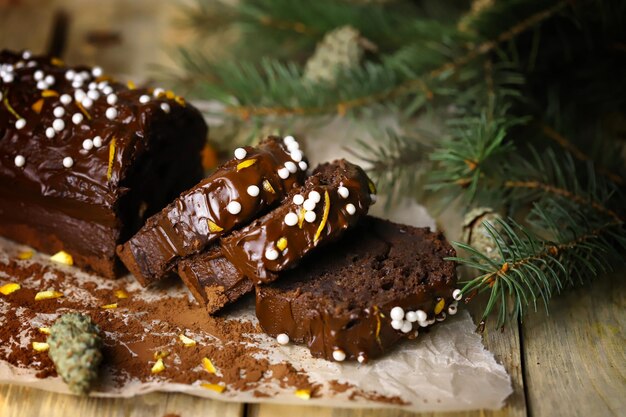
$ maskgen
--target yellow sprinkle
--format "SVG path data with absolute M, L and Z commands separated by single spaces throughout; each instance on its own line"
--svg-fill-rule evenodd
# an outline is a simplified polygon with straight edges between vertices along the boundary
M 50 257 L 50 260 L 59 263 L 66 265 L 73 265 L 73 259 L 71 255 L 64 251 L 60 251 Z
M 169 90 L 168 89 L 165 93 L 166 98 L 169 99 L 174 99 L 175 97 L 175 95 L 173 91 Z
M 56 291 L 39 291 L 35 296 L 35 301 L 39 301 L 43 300 L 54 299 L 58 298 L 63 297 L 63 293 Z
M 299 389 L 294 392 L 295 396 L 303 400 L 309 400 L 311 397 L 311 391 L 308 389 Z
M 128 293 L 126 291 L 122 290 L 115 290 L 114 293 L 115 297 L 119 299 L 125 299 L 129 297 Z
M 44 352 L 48 351 L 49 347 L 49 344 L 44 342 L 32 342 L 32 346 L 35 351 L 40 352 Z
M 258 161 L 255 159 L 249 159 L 239 163 L 236 168 L 237 172 L 238 172 L 241 170 L 251 166 L 255 164 Z
M 62 59 L 56 57 L 52 57 L 50 61 L 52 65 L 59 67 L 64 65 L 64 63 Z
M 436 305 L 434 311 L 435 314 L 439 314 L 443 309 L 445 306 L 445 301 L 443 298 L 439 300 Z
M 276 193 L 270 182 L 268 180 L 264 180 L 262 185 L 264 190 L 273 194 L 275 194 Z
M 136 89 L 136 86 L 134 82 L 130 80 L 128 81 L 127 82 L 127 87 L 132 90 Z
M 23 260 L 27 260 L 31 259 L 34 253 L 32 250 L 26 250 L 28 251 L 23 251 L 18 254 L 18 259 Z
M 165 370 L 165 366 L 162 359 L 160 357 L 151 368 L 151 373 L 156 374 L 161 372 Z
M 210 220 L 207 220 L 208 224 L 209 230 L 211 233 L 215 233 L 223 231 L 224 229 L 215 223 Z
M 330 199 L 328 191 L 326 189 L 324 196 L 324 208 L 322 220 L 314 236 L 314 242 L 317 242 L 323 230 L 326 225 L 328 219 L 330 206 Z
M 40 114 L 41 111 L 44 103 L 44 99 L 43 98 L 36 101 L 36 102 L 31 105 L 31 108 L 35 113 Z
M 209 373 L 214 374 L 216 373 L 216 369 L 209 358 L 206 357 L 202 359 L 202 365 L 205 370 Z
M 17 119 L 22 119 L 22 118 L 13 108 L 8 101 L 8 91 L 4 93 L 5 97 L 4 96 L 3 102 L 8 111 Z
M 155 360 L 163 359 L 164 358 L 170 355 L 168 351 L 155 351 L 153 356 Z
M 81 102 L 77 101 L 74 102 L 77 107 L 78 107 L 88 120 L 91 120 L 92 118 L 90 114 L 88 112 L 84 107 Z
M 107 172 L 107 180 L 111 179 L 113 163 L 114 161 L 116 149 L 116 139 L 117 138 L 113 137 L 109 145 L 109 158 Z
M 300 208 L 300 210 L 298 214 L 298 226 L 301 230 L 302 228 L 306 211 L 304 208 Z
M 377 192 L 375 184 L 370 180 L 368 182 L 369 189 L 371 194 L 376 194 Z
M 101 306 L 102 309 L 114 309 L 118 307 L 118 304 L 116 303 L 113 303 L 109 304 Z
M 286 248 L 288 243 L 286 238 L 285 237 L 281 237 L 277 242 L 276 245 L 278 249 L 282 251 Z
M 376 329 L 375 338 L 377 342 L 381 348 L 382 350 L 382 342 L 380 338 L 381 324 L 381 316 L 384 317 L 384 315 L 379 312 L 378 306 L 374 306 L 374 315 L 377 321 Z
M 222 393 L 225 389 L 225 386 L 224 386 L 217 384 L 206 383 L 202 383 L 201 386 L 201 387 L 212 390 L 218 393 Z
M 20 289 L 21 288 L 20 284 L 16 283 L 9 283 L 0 287 L 0 292 L 4 295 L 8 295 Z
M 59 96 L 59 93 L 57 91 L 53 90 L 43 90 L 41 94 L 42 97 L 44 98 L 55 97 Z
M 183 334 L 180 334 L 179 337 L 180 341 L 182 342 L 185 347 L 191 347 L 196 346 L 196 341 L 188 337 Z
M 184 98 L 180 97 L 181 96 L 176 96 L 174 99 L 178 104 L 184 107 L 186 106 L 186 102 L 185 102 Z
M 51 333 L 50 329 L 47 327 L 42 327 L 38 328 L 38 330 L 41 334 L 50 335 Z

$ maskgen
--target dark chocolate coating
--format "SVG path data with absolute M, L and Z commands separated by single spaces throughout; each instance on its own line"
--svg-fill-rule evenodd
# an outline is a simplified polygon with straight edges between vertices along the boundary
M 431 321 L 423 322 L 424 327 L 444 318 L 446 311 L 456 312 L 456 304 L 452 296 L 457 280 L 454 263 L 443 259 L 456 254 L 441 233 L 394 223 L 367 216 L 359 225 L 349 231 L 337 242 L 323 249 L 314 256 L 307 259 L 298 267 L 282 274 L 281 279 L 268 285 L 256 286 L 256 314 L 263 329 L 272 336 L 287 334 L 292 342 L 307 344 L 314 356 L 333 360 L 333 353 L 340 350 L 348 360 L 365 361 L 380 356 L 402 338 L 414 338 L 421 327 L 417 322 L 412 323 L 412 329 L 406 333 L 391 327 L 390 310 L 398 305 L 406 311 L 423 310 Z M 441 311 L 434 313 L 438 303 Z
M 372 200 L 370 193 L 370 180 L 361 168 L 344 160 L 319 165 L 301 188 L 293 191 L 279 207 L 245 227 L 221 238 L 221 246 L 224 254 L 242 273 L 256 284 L 268 283 L 275 280 L 280 272 L 294 267 L 311 251 L 318 247 L 336 240 L 350 227 L 356 224 L 367 212 Z M 312 192 L 317 192 L 320 198 L 314 209 L 315 218 L 314 222 L 305 221 L 306 203 L 297 204 L 293 199 L 297 194 L 308 200 Z M 287 215 L 298 215 L 299 221 L 294 226 L 287 223 Z M 341 196 L 339 190 L 340 186 L 349 195 Z
M 285 164 L 295 164 L 290 153 L 279 138 L 271 137 L 261 142 L 258 147 L 245 147 L 246 155 L 243 159 L 231 159 L 219 168 L 211 175 L 192 188 L 183 193 L 160 212 L 150 218 L 138 233 L 118 249 L 118 253 L 123 262 L 141 283 L 145 285 L 161 279 L 174 269 L 179 259 L 199 252 L 222 235 L 241 225 L 245 224 L 279 203 L 292 188 L 301 184 L 306 172 L 299 167 L 285 178 L 281 178 L 278 172 L 285 169 Z M 228 208 L 229 202 L 239 202 L 240 211 L 236 213 L 229 212 Z M 255 196 L 248 194 L 249 186 L 258 186 L 259 194 Z
M 107 276 L 115 276 L 118 271 L 114 246 L 136 231 L 147 216 L 159 210 L 176 195 L 196 182 L 202 175 L 200 152 L 205 143 L 207 128 L 200 113 L 170 92 L 155 95 L 152 90 L 131 88 L 115 82 L 86 66 L 66 67 L 58 60 L 44 56 L 25 58 L 22 54 L 1 51 L 0 62 L 5 72 L 10 71 L 12 80 L 0 77 L 0 227 L 0 234 L 50 253 L 65 249 L 73 256 L 76 265 L 87 267 Z M 96 136 L 100 136 L 99 146 L 83 147 L 85 139 L 93 140 Z M 114 105 L 107 102 L 111 94 L 118 98 Z
M 209 314 L 213 314 L 225 306 L 235 301 L 253 290 L 253 284 L 222 255 L 219 245 L 215 245 L 209 249 L 178 262 L 178 274 L 199 303 L 206 305 Z

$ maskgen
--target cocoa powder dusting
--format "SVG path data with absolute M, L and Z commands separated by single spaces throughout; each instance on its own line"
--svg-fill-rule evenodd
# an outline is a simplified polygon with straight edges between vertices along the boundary
M 10 282 L 21 283 L 21 289 L 8 295 L 0 295 L 0 359 L 18 367 L 36 370 L 39 378 L 53 377 L 57 375 L 53 364 L 46 353 L 37 353 L 32 348 L 32 341 L 44 342 L 47 336 L 39 331 L 39 327 L 48 327 L 63 313 L 73 311 L 88 314 L 101 330 L 104 343 L 103 374 L 107 374 L 114 388 L 123 387 L 131 378 L 143 381 L 162 381 L 190 384 L 203 382 L 226 385 L 225 393 L 237 391 L 252 391 L 255 398 L 271 397 L 270 383 L 289 389 L 309 389 L 314 397 L 322 387 L 311 382 L 306 373 L 289 363 L 269 363 L 253 339 L 262 331 L 256 323 L 209 316 L 205 308 L 192 301 L 188 292 L 178 280 L 172 279 L 148 290 L 142 290 L 129 276 L 115 281 L 81 273 L 72 268 L 50 264 L 41 256 L 28 261 L 17 260 L 17 253 L 2 254 L 6 262 L 0 262 L 0 285 Z M 398 404 L 403 404 L 400 400 L 363 392 L 350 384 L 332 381 L 330 391 L 340 393 L 353 389 L 351 396 Z M 35 301 L 35 293 L 45 290 L 55 290 L 64 293 L 63 297 L 49 300 Z M 156 352 L 161 352 L 166 369 L 156 375 L 151 372 Z M 203 358 L 209 358 L 218 372 L 209 374 L 202 366 Z M 196 346 L 185 347 L 179 338 L 182 333 L 196 341 Z M 118 298 L 117 289 L 127 293 L 128 298 Z M 107 309 L 102 307 L 115 303 L 118 307 Z

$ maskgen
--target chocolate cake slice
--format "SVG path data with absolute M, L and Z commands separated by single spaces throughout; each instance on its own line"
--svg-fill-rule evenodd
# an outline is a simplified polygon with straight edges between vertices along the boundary
M 293 267 L 308 253 L 318 246 L 332 242 L 341 236 L 348 228 L 353 226 L 366 214 L 373 199 L 374 186 L 360 167 L 343 160 L 333 162 L 319 165 L 301 188 L 293 191 L 279 207 L 245 227 L 222 238 L 220 242 L 223 254 L 245 276 L 256 284 L 267 283 L 275 280 L 280 272 Z
M 118 254 L 126 266 L 143 285 L 160 280 L 174 269 L 179 259 L 199 252 L 221 236 L 257 217 L 283 200 L 291 188 L 302 185 L 308 166 L 294 138 L 289 135 L 282 140 L 276 137 L 270 137 L 260 143 L 258 147 L 249 147 L 235 149 L 235 157 L 217 169 L 213 174 L 182 194 L 160 212 L 151 217 L 137 234 L 124 244 L 118 247 Z
M 456 254 L 441 233 L 435 233 L 423 228 L 414 228 L 367 216 L 358 226 L 346 233 L 342 239 L 306 260 L 298 267 L 283 274 L 280 280 L 270 284 L 256 287 L 256 314 L 263 329 L 282 343 L 293 342 L 307 344 L 313 356 L 338 361 L 355 359 L 361 362 L 380 356 L 402 338 L 416 338 L 419 330 L 445 318 L 447 314 L 455 314 L 461 291 L 455 290 L 456 280 L 455 263 L 443 259 Z
M 97 67 L 66 66 L 58 59 L 46 56 L 34 56 L 28 51 L 17 53 L 2 51 L 0 55 L 0 235 L 28 245 L 47 253 L 55 253 L 62 250 L 70 254 L 75 265 L 91 269 L 104 276 L 113 277 L 122 270 L 114 252 L 117 245 L 135 233 L 148 216 L 160 210 L 177 195 L 194 184 L 202 177 L 201 150 L 205 143 L 207 127 L 200 113 L 181 98 L 160 89 L 139 89 L 115 82 Z

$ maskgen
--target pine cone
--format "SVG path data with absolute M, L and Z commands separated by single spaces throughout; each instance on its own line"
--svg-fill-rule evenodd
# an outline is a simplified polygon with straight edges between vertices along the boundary
M 497 249 L 497 245 L 482 222 L 487 222 L 497 231 L 501 231 L 502 227 L 497 220 L 503 220 L 501 216 L 491 208 L 487 207 L 480 207 L 471 210 L 465 216 L 463 224 L 463 232 L 462 241 L 479 250 L 489 258 L 493 260 L 500 260 L 500 255 Z
M 314 82 L 325 81 L 331 83 L 335 82 L 339 71 L 353 68 L 359 65 L 363 56 L 364 50 L 359 32 L 351 26 L 343 26 L 332 31 L 326 34 L 323 40 L 319 42 L 314 53 L 307 62 L 304 71 L 303 78 Z
M 99 366 L 102 360 L 101 347 L 102 343 L 98 328 L 91 320 L 89 316 L 76 313 L 69 313 L 61 316 L 50 329 L 51 334 L 48 338 L 49 350 L 49 355 L 54 363 L 58 373 L 68 385 L 71 391 L 77 394 L 84 395 L 88 394 L 92 382 L 97 378 Z

